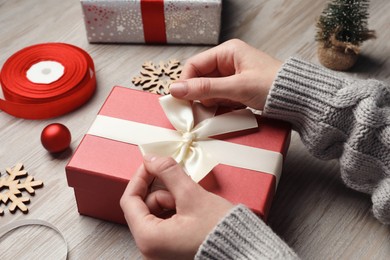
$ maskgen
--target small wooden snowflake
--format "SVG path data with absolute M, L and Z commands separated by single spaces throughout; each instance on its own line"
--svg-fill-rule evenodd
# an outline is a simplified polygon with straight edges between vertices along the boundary
M 34 195 L 35 189 L 43 186 L 43 181 L 34 181 L 34 177 L 28 175 L 27 171 L 24 168 L 22 163 L 18 163 L 12 168 L 7 168 L 6 171 L 8 175 L 0 178 L 0 205 L 3 204 L 7 205 L 8 201 L 12 202 L 8 208 L 11 213 L 15 213 L 16 209 L 20 209 L 23 213 L 27 213 L 28 209 L 26 205 L 30 201 L 29 197 L 24 197 L 22 191 L 27 191 L 30 195 Z M 4 215 L 4 208 L 0 207 L 0 215 Z
M 149 61 L 145 62 L 142 66 L 142 69 L 139 76 L 133 77 L 132 81 L 134 85 L 142 87 L 142 89 L 153 93 L 164 95 L 169 94 L 169 85 L 174 81 L 179 79 L 180 75 L 182 69 L 178 60 L 173 59 L 168 61 L 168 63 L 164 63 L 163 61 L 160 61 L 159 65 L 155 65 L 153 62 Z

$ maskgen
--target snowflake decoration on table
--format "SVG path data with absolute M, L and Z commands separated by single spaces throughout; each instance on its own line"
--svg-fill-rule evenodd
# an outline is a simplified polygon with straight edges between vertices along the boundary
M 164 63 L 163 61 L 160 61 L 159 65 L 155 65 L 153 62 L 149 61 L 145 62 L 142 66 L 142 69 L 139 76 L 133 77 L 132 82 L 137 86 L 141 86 L 143 90 L 162 95 L 169 94 L 169 85 L 174 81 L 179 79 L 182 68 L 178 60 L 173 59 L 168 61 L 168 63 Z
M 12 202 L 8 208 L 11 213 L 13 213 L 19 208 L 23 213 L 27 213 L 28 211 L 26 204 L 30 202 L 29 197 L 23 196 L 22 190 L 27 191 L 30 195 L 34 195 L 35 191 L 34 188 L 39 188 L 43 186 L 43 181 L 34 181 L 34 177 L 29 175 L 28 174 L 24 167 L 22 163 L 18 163 L 12 168 L 7 168 L 6 171 L 8 175 L 0 178 L 0 205 L 2 203 L 6 205 L 10 200 Z M 0 215 L 4 215 L 4 208 L 0 207 Z M 22 178 L 26 177 L 23 182 Z

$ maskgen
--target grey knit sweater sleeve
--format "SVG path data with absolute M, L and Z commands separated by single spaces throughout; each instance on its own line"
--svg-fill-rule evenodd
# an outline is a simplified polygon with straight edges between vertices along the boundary
M 372 195 L 373 211 L 376 218 L 383 223 L 390 224 L 390 85 L 374 80 L 360 80 L 343 77 L 336 73 L 293 57 L 285 62 L 278 74 L 271 89 L 263 112 L 265 116 L 290 122 L 298 133 L 309 151 L 315 156 L 322 159 L 339 159 L 341 176 L 346 185 L 356 190 L 367 193 Z M 294 259 L 299 257 L 268 227 L 248 209 L 239 204 L 223 218 L 202 244 L 197 252 L 196 259 Z
M 346 185 L 358 191 L 372 195 L 373 211 L 376 218 L 383 223 L 390 224 L 390 85 L 376 80 L 361 80 L 344 77 L 331 71 L 295 58 L 290 58 L 283 66 L 277 77 L 269 94 L 264 111 L 265 116 L 279 119 L 291 122 L 294 128 L 300 135 L 303 142 L 309 151 L 315 156 L 322 159 L 339 159 L 341 176 Z
M 222 259 L 227 260 L 234 260 L 247 259 L 251 260 L 270 259 L 278 259 L 282 260 L 299 259 L 294 251 L 290 248 L 262 221 L 253 213 L 249 209 L 242 205 L 236 205 L 227 215 L 215 228 L 201 245 L 194 259 L 203 260 L 209 259 L 218 260 Z

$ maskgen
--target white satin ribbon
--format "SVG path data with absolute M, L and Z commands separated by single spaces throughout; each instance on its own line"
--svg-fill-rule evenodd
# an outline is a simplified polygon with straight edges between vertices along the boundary
M 190 102 L 177 99 L 167 94 L 159 99 L 162 107 L 168 119 L 176 130 L 100 115 L 99 114 L 89 130 L 88 134 L 123 142 L 138 145 L 143 154 L 153 154 L 161 156 L 170 156 L 183 166 L 187 174 L 191 176 L 194 181 L 198 182 L 204 177 L 218 164 L 223 164 L 262 172 L 275 175 L 277 182 L 281 173 L 283 157 L 280 153 L 262 149 L 233 143 L 209 138 L 214 136 L 258 127 L 256 118 L 250 110 L 244 109 L 208 118 L 196 124 L 193 109 L 197 110 L 196 106 L 191 106 Z

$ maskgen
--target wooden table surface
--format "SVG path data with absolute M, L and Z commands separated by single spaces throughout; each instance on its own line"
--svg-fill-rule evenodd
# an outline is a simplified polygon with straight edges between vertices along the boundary
M 77 209 L 72 188 L 68 187 L 64 169 L 73 152 L 86 132 L 114 84 L 132 88 L 131 78 L 137 75 L 143 62 L 149 60 L 157 62 L 174 58 L 182 61 L 211 46 L 150 46 L 139 44 L 88 44 L 80 4 L 77 0 L 0 0 L 0 67 L 7 58 L 20 49 L 33 44 L 48 42 L 65 42 L 81 47 L 91 55 L 95 63 L 98 86 L 96 94 L 86 105 L 76 111 L 54 119 L 37 121 L 18 119 L 0 111 L 0 173 L 5 174 L 5 168 L 22 161 L 31 175 L 44 182 L 44 187 L 36 190 L 35 196 L 31 197 L 28 215 L 18 211 L 12 215 L 6 208 L 4 216 L 0 216 L 0 226 L 22 219 L 40 219 L 50 222 L 63 232 L 69 247 L 69 259 L 140 259 L 141 256 L 127 227 L 79 215 Z M 390 259 L 390 227 L 379 224 L 370 212 L 371 203 L 370 197 L 346 188 L 340 178 L 337 161 L 324 162 L 317 160 L 307 153 L 297 134 L 293 133 L 292 140 L 277 193 L 269 218 L 270 226 L 304 259 Z M 295 55 L 316 63 L 315 22 L 324 7 L 325 0 L 302 0 L 298 1 L 282 0 L 267 1 L 263 0 L 225 0 L 223 10 L 221 41 L 236 37 L 281 59 Z M 372 77 L 389 82 L 390 78 L 390 1 L 386 0 L 371 1 L 369 27 L 377 31 L 378 39 L 364 43 L 361 59 L 349 75 L 363 78 Z M 64 256 L 61 250 L 63 241 L 55 232 L 43 227 L 24 227 L 0 239 L 0 259 L 60 259 Z M 55 122 L 65 124 L 72 132 L 71 150 L 56 156 L 50 155 L 40 144 L 40 133 L 45 126 Z

